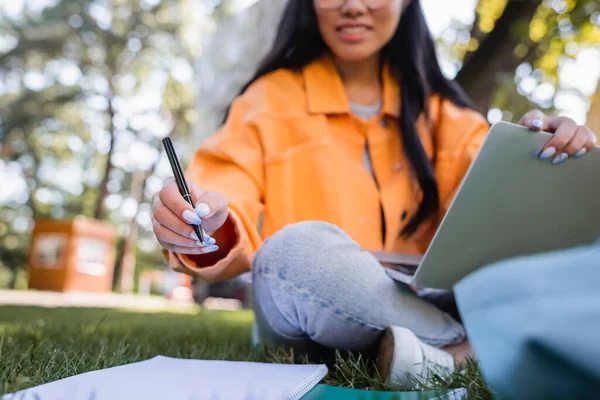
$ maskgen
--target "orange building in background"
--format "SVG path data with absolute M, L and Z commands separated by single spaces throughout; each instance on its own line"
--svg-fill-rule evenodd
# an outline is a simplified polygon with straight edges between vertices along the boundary
M 58 291 L 63 292 L 77 291 L 84 292 L 110 292 L 112 287 L 116 250 L 116 230 L 114 226 L 100 221 L 87 219 L 81 216 L 69 221 L 43 220 L 36 221 L 32 236 L 28 265 L 30 289 Z

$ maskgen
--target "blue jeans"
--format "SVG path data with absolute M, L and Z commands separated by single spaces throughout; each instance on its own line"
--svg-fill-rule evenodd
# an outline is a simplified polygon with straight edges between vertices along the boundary
M 324 348 L 368 352 L 376 347 L 384 329 L 390 326 L 400 326 L 410 329 L 424 342 L 437 347 L 441 347 L 463 341 L 466 334 L 461 324 L 430 302 L 420 297 L 408 286 L 397 282 L 388 277 L 380 263 L 368 252 L 361 251 L 359 245 L 337 226 L 320 221 L 307 221 L 287 226 L 267 239 L 255 255 L 252 272 L 256 321 L 254 335 L 255 344 L 266 342 L 291 347 L 302 352 L 313 353 Z

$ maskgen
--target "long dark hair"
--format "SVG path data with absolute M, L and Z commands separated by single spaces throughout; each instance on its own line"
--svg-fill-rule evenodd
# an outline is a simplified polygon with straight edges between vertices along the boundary
M 389 64 L 390 70 L 400 84 L 401 94 L 399 125 L 406 154 L 414 170 L 422 191 L 422 200 L 416 213 L 407 224 L 402 233 L 408 236 L 415 232 L 419 225 L 435 213 L 439 207 L 439 194 L 433 165 L 436 160 L 429 160 L 420 139 L 416 126 L 416 122 L 422 112 L 429 118 L 428 99 L 432 93 L 436 93 L 462 107 L 475 108 L 468 97 L 457 84 L 445 78 L 439 66 L 432 37 L 426 24 L 419 0 L 411 0 L 404 11 L 394 35 L 382 51 L 382 59 Z M 262 61 L 255 75 L 242 89 L 241 94 L 257 79 L 280 68 L 299 70 L 329 50 L 321 37 L 312 0 L 288 0 L 289 2 L 281 18 L 273 47 Z

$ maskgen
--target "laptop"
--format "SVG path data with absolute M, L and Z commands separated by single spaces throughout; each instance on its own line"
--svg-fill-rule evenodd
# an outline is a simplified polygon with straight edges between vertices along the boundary
M 560 165 L 552 165 L 550 160 L 540 162 L 538 155 L 552 134 L 534 131 L 522 126 L 505 122 L 498 122 L 492 126 L 477 156 L 468 171 L 424 256 L 417 256 L 386 252 L 370 252 L 387 268 L 386 272 L 394 279 L 421 288 L 448 289 L 471 272 L 500 260 L 592 244 L 600 237 L 600 149 L 598 145 L 581 159 L 569 159 Z

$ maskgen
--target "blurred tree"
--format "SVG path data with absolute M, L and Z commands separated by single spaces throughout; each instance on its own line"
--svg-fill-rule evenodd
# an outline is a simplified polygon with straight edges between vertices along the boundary
M 456 75 L 456 79 L 484 114 L 491 107 L 507 110 L 516 118 L 533 106 L 552 111 L 554 96 L 536 102 L 531 93 L 525 93 L 518 85 L 524 78 L 533 78 L 537 84 L 548 83 L 553 86 L 555 95 L 560 84 L 559 75 L 560 67 L 565 58 L 575 59 L 582 50 L 600 47 L 600 3 L 596 0 L 522 0 L 518 1 L 498 0 L 478 0 L 475 21 L 472 25 L 462 26 L 455 24 L 449 29 L 457 31 L 450 37 L 467 38 L 450 43 L 441 39 L 439 44 L 460 66 Z M 514 76 L 518 66 L 525 66 L 520 75 Z
M 71 218 L 76 215 L 109 220 L 117 224 L 124 239 L 125 272 L 133 268 L 130 254 L 135 253 L 138 236 L 137 223 L 142 220 L 145 234 L 150 237 L 151 229 L 148 211 L 149 196 L 170 171 L 161 167 L 161 137 L 172 133 L 177 147 L 184 148 L 195 117 L 193 64 L 201 49 L 200 40 L 204 33 L 214 28 L 213 18 L 227 15 L 231 1 L 200 3 L 190 0 L 59 0 L 42 5 L 34 1 L 25 2 L 22 10 L 11 15 L 0 15 L 0 156 L 0 176 L 3 168 L 18 172 L 27 186 L 19 191 L 0 196 L 0 245 L 8 250 L 0 255 L 0 263 L 13 268 L 23 266 L 28 243 L 28 235 L 36 218 Z M 156 247 L 146 240 L 145 251 L 156 251 Z M 130 282 L 124 284 L 127 289 L 133 286 Z
M 136 89 L 144 89 L 145 80 L 156 78 L 156 71 L 169 72 L 170 68 L 177 68 L 176 63 L 191 63 L 194 57 L 178 37 L 183 11 L 179 0 L 163 1 L 154 6 L 150 2 L 118 1 L 110 7 L 104 2 L 63 0 L 51 8 L 46 9 L 38 22 L 30 20 L 11 22 L 9 26 L 19 43 L 0 58 L 0 63 L 6 60 L 6 70 L 35 68 L 45 72 L 53 66 L 58 76 L 56 81 L 39 83 L 49 87 L 42 93 L 49 97 L 49 102 L 56 103 L 64 86 L 81 85 L 79 95 L 63 96 L 64 101 L 87 102 L 94 114 L 86 130 L 93 134 L 93 129 L 105 142 L 104 150 L 93 154 L 100 178 L 95 186 L 97 190 L 92 216 L 97 219 L 102 219 L 105 211 L 104 202 L 108 194 L 108 184 L 114 164 L 113 157 L 118 134 L 136 134 L 136 129 L 131 127 L 131 122 L 124 119 L 123 110 L 119 110 L 119 104 Z M 23 123 L 28 123 L 32 127 L 49 118 L 56 117 L 57 108 L 39 116 L 42 103 L 34 91 L 26 91 L 33 99 L 32 110 L 34 115 L 16 115 L 12 126 L 7 123 L 4 128 L 9 132 L 16 128 L 23 128 Z M 12 113 L 21 108 L 14 107 L 27 98 L 17 98 L 16 103 L 6 107 Z M 141 106 L 152 108 L 153 104 L 145 104 Z
M 505 73 L 513 74 L 519 64 L 535 52 L 536 45 L 532 43 L 527 43 L 527 26 L 533 17 L 542 0 L 513 1 L 509 2 L 480 0 L 477 10 L 478 18 L 472 29 L 472 35 L 463 58 L 463 65 L 456 77 L 457 80 L 479 107 L 481 111 L 486 112 L 495 91 L 489 89 L 496 87 L 498 77 Z M 515 48 L 524 42 L 528 48 L 525 54 L 515 55 Z M 498 17 L 494 18 L 499 3 L 505 3 L 504 9 Z M 490 24 L 494 29 L 489 30 Z

